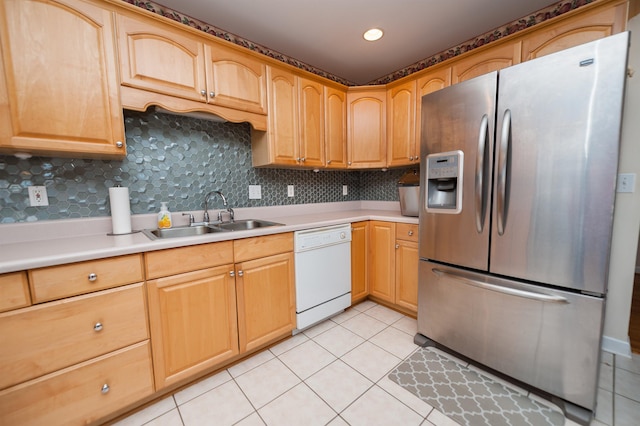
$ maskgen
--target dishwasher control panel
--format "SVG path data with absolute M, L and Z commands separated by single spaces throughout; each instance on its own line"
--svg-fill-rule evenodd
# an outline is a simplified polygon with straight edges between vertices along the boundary
M 347 243 L 351 241 L 351 224 L 345 224 L 343 225 L 339 225 L 300 231 L 295 232 L 295 246 L 294 250 L 297 252 L 340 243 Z

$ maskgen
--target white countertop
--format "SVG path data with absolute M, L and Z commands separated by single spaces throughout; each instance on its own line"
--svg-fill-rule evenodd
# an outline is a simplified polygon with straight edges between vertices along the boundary
M 309 204 L 235 209 L 235 219 L 260 219 L 281 223 L 281 226 L 242 231 L 221 232 L 189 237 L 152 240 L 141 232 L 125 235 L 111 236 L 111 217 L 46 221 L 0 225 L 0 273 L 43 267 L 134 253 L 272 234 L 366 220 L 377 220 L 418 224 L 418 218 L 401 216 L 398 202 L 353 201 L 355 202 Z M 155 229 L 156 214 L 132 216 L 132 229 Z M 187 219 L 179 213 L 172 212 L 174 226 L 188 225 Z M 195 214 L 197 221 L 203 212 L 189 212 Z

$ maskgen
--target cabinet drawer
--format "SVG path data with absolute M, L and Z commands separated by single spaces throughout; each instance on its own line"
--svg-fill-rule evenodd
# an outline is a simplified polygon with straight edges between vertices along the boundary
M 293 233 L 283 233 L 259 237 L 242 239 L 234 241 L 234 259 L 236 263 L 287 252 L 293 252 Z
M 145 254 L 146 264 L 146 273 L 147 279 L 151 279 L 219 266 L 233 263 L 233 245 L 231 241 L 220 242 L 183 247 L 149 252 Z
M 33 298 L 33 303 L 38 303 L 110 288 L 122 285 L 143 281 L 142 258 L 139 254 L 130 255 L 42 268 L 30 270 L 29 275 Z
M 396 223 L 396 239 L 409 241 L 418 242 L 418 225 L 416 224 Z
M 23 307 L 30 305 L 30 298 L 27 277 L 25 272 L 18 272 L 0 275 L 0 312 L 6 311 Z
M 139 283 L 120 288 L 30 307 L 0 314 L 0 335 L 3 341 L 0 347 L 0 389 L 26 381 L 138 342 L 148 339 L 145 298 L 143 284 Z
M 154 392 L 150 357 L 149 342 L 145 341 L 89 361 L 0 392 L 0 412 L 2 416 L 0 423 L 10 425 L 82 425 L 91 423 L 107 415 L 147 396 Z

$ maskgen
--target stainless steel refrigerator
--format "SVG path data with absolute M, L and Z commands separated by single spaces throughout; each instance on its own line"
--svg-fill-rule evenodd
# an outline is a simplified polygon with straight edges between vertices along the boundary
M 419 300 L 417 343 L 434 342 L 495 370 L 552 395 L 575 421 L 586 422 L 595 408 L 603 320 L 606 295 L 629 35 L 622 33 L 472 79 L 422 97 Z

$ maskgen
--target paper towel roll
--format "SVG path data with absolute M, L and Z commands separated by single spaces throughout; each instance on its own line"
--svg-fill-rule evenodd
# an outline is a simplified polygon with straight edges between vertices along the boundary
M 111 187 L 109 191 L 110 204 L 112 221 L 112 233 L 117 235 L 120 234 L 126 234 L 131 233 L 131 224 L 130 201 L 128 188 L 124 187 Z

